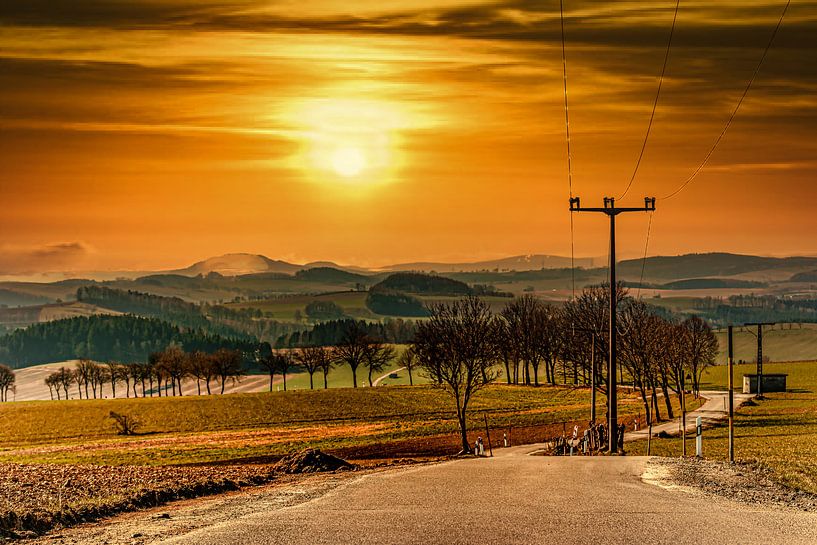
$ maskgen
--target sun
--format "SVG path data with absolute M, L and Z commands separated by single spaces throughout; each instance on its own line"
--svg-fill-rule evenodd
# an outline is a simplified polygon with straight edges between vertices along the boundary
M 364 153 L 360 148 L 348 146 L 337 148 L 333 154 L 331 160 L 332 169 L 339 175 L 346 178 L 352 178 L 359 175 L 363 171 L 366 166 L 366 158 Z
M 412 126 L 409 114 L 397 104 L 387 100 L 339 98 L 305 98 L 294 101 L 287 106 L 285 120 L 295 131 L 302 143 L 302 153 L 292 155 L 292 167 L 304 170 L 309 179 L 329 184 L 341 182 L 345 192 L 350 184 L 362 189 L 382 185 L 394 181 L 403 161 L 400 132 Z

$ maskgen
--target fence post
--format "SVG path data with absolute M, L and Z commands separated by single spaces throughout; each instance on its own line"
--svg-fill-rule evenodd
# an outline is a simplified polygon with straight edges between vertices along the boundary
M 487 417 L 487 413 L 484 412 L 484 418 L 485 424 L 486 436 L 488 443 L 491 458 L 492 456 L 493 458 L 493 453 L 489 430 L 488 425 Z

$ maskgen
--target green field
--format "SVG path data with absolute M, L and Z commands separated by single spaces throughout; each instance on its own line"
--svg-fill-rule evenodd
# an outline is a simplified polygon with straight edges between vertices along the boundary
M 764 371 L 770 373 L 788 373 L 788 392 L 766 394 L 766 399 L 742 408 L 735 415 L 735 450 L 737 459 L 764 465 L 774 470 L 775 477 L 785 485 L 817 493 L 817 362 L 801 362 L 797 363 L 773 363 L 764 365 Z M 728 429 L 725 424 L 704 432 L 704 455 L 708 458 L 726 460 Z M 727 367 L 717 365 L 704 374 L 703 389 L 727 389 Z M 653 439 L 652 453 L 667 456 L 680 456 L 682 443 L 677 439 Z M 742 387 L 742 374 L 755 372 L 755 365 L 737 365 L 734 372 L 735 384 L 738 389 Z M 642 443 L 631 448 L 633 453 L 644 453 L 646 446 Z M 694 443 L 690 442 L 687 447 L 694 449 Z
M 372 374 L 374 379 L 387 374 L 396 374 L 395 378 L 387 377 L 380 381 L 379 386 L 392 385 L 409 385 L 410 381 L 407 371 L 403 370 L 397 371 L 400 366 L 394 361 L 383 370 Z M 352 372 L 348 365 L 341 365 L 332 369 L 327 378 L 328 388 L 349 388 L 353 385 Z M 297 372 L 287 376 L 287 388 L 294 390 L 310 389 L 309 376 L 307 372 Z M 412 377 L 414 385 L 428 383 L 428 379 L 423 376 L 420 370 L 413 370 Z M 367 369 L 360 367 L 357 373 L 358 386 L 367 385 Z M 322 372 L 318 371 L 314 376 L 314 389 L 320 389 L 324 388 Z M 397 345 L 397 354 L 403 350 L 405 346 Z M 275 390 L 282 390 L 281 384 L 276 384 Z M 276 374 L 276 383 L 280 377 Z
M 763 335 L 763 351 L 764 357 L 768 356 L 771 361 L 812 361 L 817 359 L 817 324 L 786 324 L 765 327 Z M 745 329 L 736 327 L 733 334 L 734 344 L 734 361 L 754 362 L 757 358 L 757 342 L 755 334 L 756 328 Z M 718 361 L 722 363 L 726 363 L 726 355 L 727 343 L 725 330 L 719 330 L 717 335 L 721 351 Z
M 300 312 L 305 321 L 307 317 L 305 311 L 306 305 L 313 301 L 332 301 L 339 305 L 347 316 L 362 319 L 376 319 L 381 317 L 368 309 L 365 304 L 367 292 L 345 291 L 343 292 L 333 292 L 313 295 L 303 294 L 284 296 L 254 301 L 248 301 L 228 304 L 227 306 L 234 308 L 248 308 L 259 309 L 271 318 L 284 321 L 293 321 L 296 311 Z

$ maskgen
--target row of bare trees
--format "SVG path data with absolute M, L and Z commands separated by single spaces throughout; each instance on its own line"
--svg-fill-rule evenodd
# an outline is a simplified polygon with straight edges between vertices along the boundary
M 269 384 L 271 392 L 276 373 L 283 376 L 283 388 L 286 392 L 286 374 L 291 367 L 297 366 L 309 374 L 310 388 L 314 390 L 314 375 L 319 372 L 323 375 L 324 388 L 328 388 L 328 375 L 331 370 L 339 366 L 348 365 L 352 373 L 352 386 L 358 387 L 357 372 L 362 367 L 366 370 L 369 387 L 374 386 L 374 374 L 381 372 L 395 359 L 395 350 L 393 346 L 385 343 L 369 335 L 366 330 L 357 323 L 352 323 L 344 333 L 339 343 L 334 346 L 310 346 L 289 350 L 276 350 L 257 358 L 258 365 L 269 373 Z M 407 357 L 404 353 L 399 362 L 408 369 L 411 383 L 415 360 L 410 353 Z
M 541 369 L 547 383 L 556 385 L 560 371 L 562 382 L 588 385 L 594 375 L 596 388 L 606 394 L 606 366 L 609 350 L 609 291 L 606 286 L 589 287 L 561 308 L 554 307 L 528 294 L 509 303 L 499 314 L 493 314 L 485 301 L 471 297 L 453 303 L 432 306 L 430 320 L 418 323 L 414 342 L 404 358 L 412 359 L 432 381 L 446 390 L 454 397 L 464 452 L 470 451 L 466 433 L 466 416 L 468 404 L 474 393 L 499 378 L 503 366 L 508 382 L 538 386 Z M 660 417 L 657 399 L 659 391 L 663 393 L 669 418 L 673 418 L 670 391 L 682 399 L 688 375 L 693 391 L 697 394 L 703 369 L 714 363 L 718 348 L 717 340 L 709 325 L 696 316 L 677 322 L 659 315 L 658 310 L 630 297 L 621 285 L 616 290 L 620 326 L 618 346 L 622 376 L 624 371 L 641 394 L 649 419 L 651 406 L 656 417 Z
M 5 365 L 0 365 L 0 402 L 4 402 L 9 400 L 9 393 L 13 393 L 16 388 L 16 378 L 15 374 L 11 368 Z
M 674 418 L 670 395 L 677 395 L 681 407 L 685 407 L 685 394 L 689 389 L 697 396 L 700 391 L 700 382 L 703 371 L 713 363 L 718 350 L 718 342 L 709 325 L 696 316 L 677 323 L 653 313 L 642 301 L 628 300 L 620 312 L 621 335 L 620 360 L 634 386 L 640 392 L 648 422 L 662 420 L 658 392 L 662 392 L 668 419 Z
M 215 383 L 223 395 L 227 383 L 239 380 L 245 374 L 242 365 L 242 354 L 237 351 L 222 349 L 210 354 L 197 351 L 188 354 L 178 347 L 173 346 L 163 351 L 151 354 L 146 363 L 123 364 L 115 362 L 98 363 L 85 359 L 79 360 L 73 369 L 62 367 L 44 378 L 52 399 L 68 399 L 74 387 L 79 399 L 94 399 L 106 397 L 102 387 L 108 385 L 111 397 L 117 398 L 117 386 L 121 386 L 120 395 L 124 389 L 125 397 L 136 397 L 182 395 L 182 385 L 184 380 L 195 380 L 198 394 L 202 395 L 202 383 L 208 395 L 212 393 L 211 384 Z

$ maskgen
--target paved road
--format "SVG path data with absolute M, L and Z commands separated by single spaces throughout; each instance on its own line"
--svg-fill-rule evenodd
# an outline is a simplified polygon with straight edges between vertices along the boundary
M 381 381 L 389 377 L 392 373 L 397 373 L 406 369 L 406 367 L 400 367 L 400 368 L 390 371 L 389 372 L 384 374 L 373 381 L 373 386 L 378 386 Z
M 687 413 L 686 424 L 687 433 L 694 432 L 696 427 L 696 418 L 701 415 L 703 428 L 707 428 L 728 417 L 727 391 L 702 391 L 700 396 L 706 399 L 705 403 L 696 410 Z M 680 435 L 681 425 L 679 416 L 675 420 L 654 426 L 652 432 L 654 437 L 663 431 L 671 435 Z M 642 428 L 641 430 L 625 433 L 625 441 L 633 441 L 646 439 L 649 432 L 647 428 Z M 734 392 L 734 405 L 735 411 L 748 400 L 754 397 L 754 395 Z
M 700 543 L 735 544 L 817 544 L 817 514 L 752 507 L 648 484 L 641 478 L 649 459 L 640 457 L 544 457 L 527 455 L 535 446 L 498 450 L 496 458 L 470 459 L 362 476 L 316 499 L 281 509 L 260 508 L 256 514 L 202 528 L 164 542 L 178 544 L 399 544 L 471 544 L 476 543 L 563 544 L 685 544 Z

